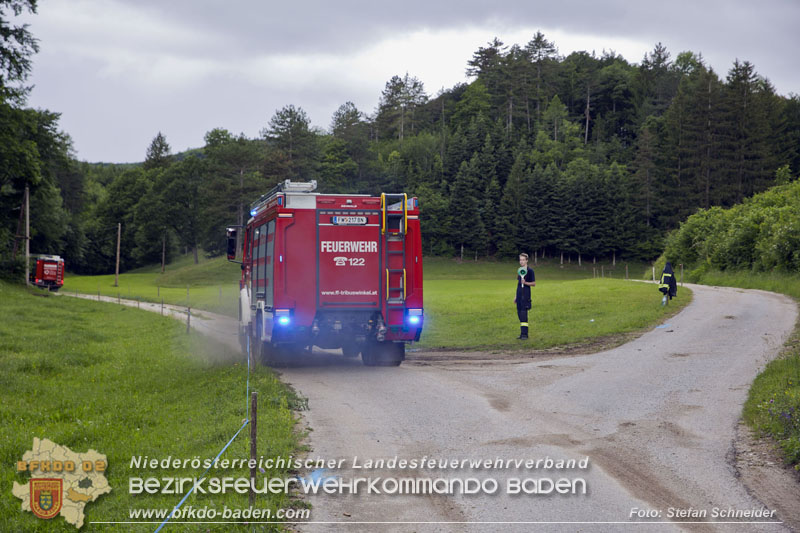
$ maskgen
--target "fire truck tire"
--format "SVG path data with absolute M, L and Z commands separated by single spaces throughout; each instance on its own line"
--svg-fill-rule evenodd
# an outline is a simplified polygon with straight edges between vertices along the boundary
M 382 348 L 380 358 L 378 359 L 377 366 L 399 366 L 405 358 L 405 344 L 401 343 L 385 342 Z
M 278 347 L 268 342 L 261 342 L 260 347 L 259 360 L 262 365 L 273 365 L 281 363 L 280 353 Z
M 353 342 L 351 343 L 347 343 L 342 346 L 343 356 L 347 358 L 354 358 L 358 356 L 361 351 L 360 347 L 357 343 Z
M 239 342 L 242 353 L 247 354 L 247 342 L 248 342 L 246 329 L 239 326 L 238 338 Z
M 395 343 L 388 341 L 382 342 L 374 342 L 366 344 L 362 351 L 362 360 L 366 366 L 399 366 L 405 358 L 405 345 L 401 343 Z
M 262 365 L 277 366 L 285 366 L 291 364 L 296 358 L 297 353 L 299 349 L 297 345 L 293 344 L 277 343 L 263 342 L 261 346 L 260 360 Z
M 374 345 L 370 344 L 363 347 L 361 353 L 362 361 L 365 366 L 376 366 L 375 359 L 374 351 L 375 351 Z

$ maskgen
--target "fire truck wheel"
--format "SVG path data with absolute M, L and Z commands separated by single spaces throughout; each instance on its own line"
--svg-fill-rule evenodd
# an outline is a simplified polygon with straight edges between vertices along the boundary
M 260 364 L 264 364 L 264 343 L 256 337 L 250 337 L 250 349 L 252 353 L 252 360 Z
M 382 342 L 375 342 L 369 343 L 362 349 L 362 360 L 366 366 L 399 366 L 404 359 L 405 353 L 405 345 L 401 343 L 396 343 L 386 341 Z
M 365 366 L 375 366 L 374 345 L 367 345 L 361 350 L 362 361 Z
M 247 333 L 244 328 L 240 327 L 239 329 L 238 338 L 240 346 L 242 353 L 247 354 Z
M 299 350 L 298 346 L 294 344 L 281 344 L 263 343 L 261 363 L 263 364 L 273 366 L 286 366 L 296 360 L 297 353 Z
M 260 345 L 259 360 L 262 365 L 272 365 L 280 363 L 279 351 L 278 346 L 272 344 L 267 342 L 261 342 Z
M 342 347 L 343 356 L 347 358 L 354 358 L 358 356 L 361 349 L 359 345 L 355 343 L 345 343 Z
M 380 352 L 380 356 L 377 362 L 377 366 L 399 366 L 405 358 L 405 344 L 389 342 L 384 342 Z

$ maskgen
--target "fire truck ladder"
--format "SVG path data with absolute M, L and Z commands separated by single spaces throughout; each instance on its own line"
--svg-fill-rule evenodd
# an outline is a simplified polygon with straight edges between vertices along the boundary
M 403 306 L 406 298 L 405 241 L 407 230 L 407 211 L 408 207 L 407 194 L 391 194 L 381 193 L 381 233 L 384 240 L 384 259 L 386 282 L 386 298 L 388 306 Z

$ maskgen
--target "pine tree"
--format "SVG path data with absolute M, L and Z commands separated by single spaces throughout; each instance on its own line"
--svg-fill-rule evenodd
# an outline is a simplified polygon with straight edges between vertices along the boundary
M 282 152 L 288 162 L 288 178 L 306 181 L 315 177 L 319 158 L 319 143 L 316 135 L 310 126 L 310 119 L 304 110 L 293 105 L 288 105 L 276 111 L 270 120 L 267 128 L 262 129 L 261 134 L 271 145 Z
M 480 215 L 480 206 L 479 199 L 482 195 L 483 190 L 478 188 L 478 183 L 475 165 L 471 162 L 463 162 L 451 188 L 450 205 L 453 215 L 450 239 L 454 244 L 463 257 L 464 250 L 475 251 L 481 248 L 481 243 L 485 238 L 486 233 Z
M 142 166 L 147 170 L 155 168 L 165 168 L 169 166 L 171 162 L 171 149 L 164 135 L 159 131 L 153 139 L 146 152 L 146 158 Z
M 528 163 L 524 155 L 519 154 L 512 168 L 505 186 L 501 200 L 496 225 L 496 231 L 498 231 L 498 253 L 505 257 L 512 257 L 522 252 L 525 244 L 525 223 L 523 199 L 526 186 L 526 170 Z
M 427 102 L 427 96 L 425 92 L 423 83 L 418 79 L 406 73 L 404 77 L 395 75 L 387 82 L 381 97 L 375 122 L 378 123 L 382 138 L 397 138 L 401 143 L 407 134 L 413 134 L 415 130 L 415 115 L 418 108 Z
M 540 121 L 542 112 L 546 104 L 549 100 L 549 85 L 548 83 L 549 73 L 556 68 L 557 53 L 557 49 L 554 43 L 547 40 L 541 32 L 539 30 L 527 44 L 525 49 L 532 64 L 535 70 L 534 87 L 531 95 L 535 104 L 535 118 L 536 122 Z
M 631 165 L 636 182 L 636 200 L 643 214 L 645 225 L 650 227 L 655 225 L 655 207 L 660 189 L 658 185 L 658 171 L 656 163 L 656 138 L 652 131 L 652 125 L 645 125 L 640 132 L 636 146 L 636 155 Z

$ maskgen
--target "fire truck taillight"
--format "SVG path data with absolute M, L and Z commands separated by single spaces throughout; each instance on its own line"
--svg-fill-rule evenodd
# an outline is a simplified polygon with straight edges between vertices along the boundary
M 407 320 L 410 325 L 417 325 L 421 324 L 423 316 L 423 309 L 407 309 Z
M 288 326 L 291 322 L 291 309 L 275 309 L 275 321 L 280 325 L 284 326 Z

